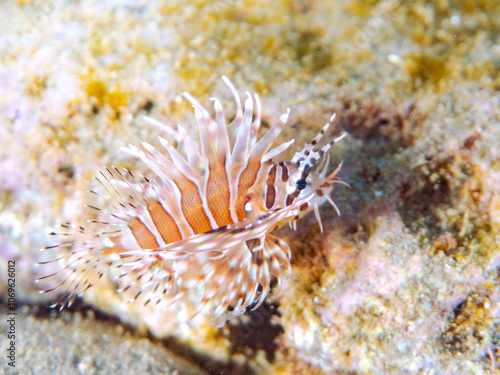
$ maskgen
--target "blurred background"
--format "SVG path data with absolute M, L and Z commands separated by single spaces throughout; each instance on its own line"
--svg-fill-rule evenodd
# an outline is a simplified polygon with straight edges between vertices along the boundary
M 156 374 L 160 373 L 307 374 L 493 373 L 498 371 L 500 182 L 500 2 L 491 0 L 398 1 L 394 0 L 178 1 L 37 1 L 0 1 L 0 300 L 3 304 L 0 329 L 7 333 L 8 261 L 15 261 L 16 320 L 16 369 L 9 366 L 5 354 L 0 357 L 0 367 L 7 373 L 32 374 Z M 321 210 L 325 231 L 321 234 L 313 216 L 304 218 L 296 232 L 282 227 L 280 234 L 292 247 L 292 278 L 280 295 L 253 313 L 230 321 L 222 329 L 179 323 L 173 311 L 137 310 L 117 296 L 109 282 L 96 286 L 72 309 L 61 313 L 48 309 L 50 297 L 36 293 L 37 262 L 44 259 L 38 249 L 55 244 L 47 235 L 60 222 L 84 223 L 89 211 L 82 206 L 92 200 L 86 191 L 94 185 L 93 177 L 105 166 L 113 165 L 144 174 L 145 166 L 120 149 L 145 140 L 158 145 L 159 130 L 143 122 L 145 114 L 172 126 L 182 122 L 188 128 L 195 124 L 191 106 L 180 95 L 187 90 L 210 110 L 210 96 L 221 98 L 228 119 L 236 112 L 231 94 L 219 78 L 225 73 L 240 91 L 258 92 L 263 102 L 263 133 L 290 107 L 292 114 L 279 142 L 295 138 L 297 149 L 313 137 L 334 111 L 338 119 L 326 136 L 330 138 L 344 131 L 350 134 L 330 152 L 332 166 L 344 160 L 341 176 L 353 189 L 339 186 L 334 195 L 342 217 L 325 205 Z M 292 146 L 282 158 L 288 160 L 296 150 Z M 7 352 L 7 340 L 1 340 L 1 353 Z

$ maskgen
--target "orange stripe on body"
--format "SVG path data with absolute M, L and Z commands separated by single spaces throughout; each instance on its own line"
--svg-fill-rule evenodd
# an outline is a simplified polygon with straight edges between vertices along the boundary
M 276 177 L 276 169 L 277 169 L 275 165 L 273 165 L 270 170 L 268 174 L 267 183 L 267 188 L 265 200 L 265 207 L 270 210 L 273 206 L 275 202 L 276 196 L 275 187 L 274 185 Z
M 117 254 L 130 250 L 121 245 L 120 241 L 121 241 L 124 236 L 128 235 L 129 234 L 121 233 L 120 235 L 113 237 L 108 237 L 112 242 L 115 245 L 112 247 L 102 247 L 102 251 L 104 255 L 109 256 L 113 254 Z
M 172 217 L 164 208 L 161 203 L 153 199 L 147 202 L 147 208 L 149 213 L 158 231 L 166 244 L 172 243 L 178 241 L 182 239 L 182 237 L 178 227 L 175 221 Z
M 177 183 L 181 196 L 181 206 L 184 217 L 192 228 L 195 235 L 200 234 L 215 228 L 212 228 L 209 218 L 204 210 L 200 193 L 197 186 L 192 182 L 188 180 L 182 182 L 182 184 Z
M 137 217 L 134 217 L 128 220 L 128 225 L 132 233 L 141 249 L 155 249 L 159 247 L 159 245 L 156 240 L 154 236 L 149 230 L 145 224 Z
M 262 188 L 258 192 L 259 196 L 261 194 L 262 201 L 264 201 L 264 189 L 268 176 L 269 166 L 273 165 L 271 162 L 261 163 L 260 160 L 249 160 L 247 166 L 240 175 L 238 183 L 238 195 L 235 201 L 235 210 L 238 220 L 243 220 L 246 214 L 244 207 L 247 199 L 248 191 L 255 183 Z
M 219 227 L 225 226 L 233 223 L 230 210 L 230 192 L 228 178 L 225 168 L 219 168 L 215 170 L 210 170 L 209 178 L 207 182 L 206 191 L 207 204 L 210 211 L 218 226 Z

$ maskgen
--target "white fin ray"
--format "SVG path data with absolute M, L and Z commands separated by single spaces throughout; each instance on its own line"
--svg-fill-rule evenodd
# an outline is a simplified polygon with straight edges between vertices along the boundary
M 181 134 L 177 131 L 173 129 L 169 126 L 155 119 L 148 116 L 143 116 L 143 120 L 152 125 L 160 129 L 165 132 L 171 136 L 179 143 L 182 141 Z
M 253 113 L 253 101 L 251 95 L 246 91 L 247 97 L 245 104 L 245 111 L 243 116 L 242 123 L 238 130 L 237 136 L 232 152 L 231 157 L 231 161 L 234 165 L 243 163 L 247 159 L 250 142 L 251 129 Z
M 263 156 L 261 160 L 263 162 L 270 160 L 275 157 L 279 154 L 284 151 L 291 145 L 296 141 L 293 139 L 289 141 L 288 141 L 273 149 Z
M 252 122 L 252 126 L 249 149 L 253 149 L 256 143 L 258 138 L 258 134 L 261 124 L 262 113 L 262 109 L 261 102 L 259 96 L 255 92 L 254 96 L 255 102 L 255 117 L 256 117 L 253 123 Z
M 173 163 L 178 169 L 180 171 L 191 180 L 194 181 L 194 180 L 199 181 L 203 178 L 202 177 L 181 154 L 165 139 L 161 137 L 159 137 L 161 143 L 167 151 L 171 158 Z
M 198 176 L 192 176 L 192 180 L 176 167 L 175 164 L 160 153 L 152 146 L 146 142 L 143 142 L 144 147 L 151 153 L 147 154 L 130 144 L 129 148 L 133 150 L 139 158 L 145 162 L 148 167 L 164 180 L 168 181 L 169 178 L 176 182 L 181 184 L 188 179 L 196 184 L 199 182 Z
M 320 178 L 323 179 L 325 178 L 327 171 L 329 167 L 330 160 L 330 156 L 328 154 L 326 160 L 326 161 L 324 166 L 320 174 Z
M 186 100 L 187 99 L 193 106 L 193 107 L 198 108 L 203 111 L 206 111 L 199 101 L 195 98 L 189 93 L 187 92 L 183 92 L 182 94 Z
M 169 170 L 165 170 L 165 167 L 159 164 L 159 162 L 134 145 L 129 144 L 127 148 L 128 152 L 133 155 L 140 159 L 163 180 L 167 180 L 173 176 L 176 179 L 183 177 L 179 174 L 173 174 L 175 170 L 175 165 L 163 156 L 162 162 L 166 162 L 166 165 L 170 167 Z
M 343 164 L 343 161 L 341 161 L 335 170 L 330 173 L 326 178 L 328 180 L 337 182 L 345 184 L 345 185 L 350 187 L 350 185 L 346 183 L 345 182 L 335 178 L 338 173 L 341 169 Z
M 195 168 L 201 175 L 208 167 L 206 164 L 206 159 L 205 161 L 200 153 L 198 148 L 192 139 L 182 125 L 178 125 L 178 131 L 182 138 L 184 146 L 184 150 L 186 154 L 189 164 Z
M 277 122 L 273 126 L 269 131 L 265 133 L 252 149 L 250 153 L 250 158 L 257 158 L 262 159 L 263 157 L 268 151 L 285 126 L 288 120 L 290 112 L 290 109 L 288 108 L 286 113 L 281 115 Z
M 325 196 L 327 200 L 330 204 L 335 210 L 338 216 L 340 217 L 340 211 L 338 207 L 333 200 L 329 195 L 325 195 Z
M 209 123 L 213 121 L 207 111 L 203 108 L 195 107 L 195 114 L 198 124 L 200 139 L 201 151 L 202 157 L 208 161 L 209 168 L 217 167 L 219 160 L 215 152 L 213 143 L 210 136 L 209 131 Z
M 223 81 L 230 90 L 233 95 L 236 105 L 236 114 L 234 119 L 232 123 L 229 125 L 234 133 L 234 134 L 238 134 L 239 128 L 242 122 L 243 115 L 243 111 L 241 103 L 241 99 L 235 87 L 232 83 L 227 76 L 223 75 L 222 78 Z
M 229 136 L 227 131 L 227 127 L 225 118 L 221 102 L 216 98 L 210 98 L 214 103 L 214 107 L 216 114 L 217 125 L 216 150 L 221 165 L 225 165 L 225 161 L 229 161 L 231 153 L 230 147 Z
M 314 204 L 313 207 L 314 213 L 320 228 L 320 232 L 323 233 L 323 227 L 321 217 L 319 211 L 318 205 L 316 204 Z
M 178 129 L 177 131 L 159 121 L 156 120 L 148 116 L 144 116 L 143 119 L 150 124 L 159 128 L 164 131 L 175 139 L 177 143 L 177 150 L 184 150 L 187 158 L 190 165 L 198 166 L 203 165 L 203 170 L 206 169 L 205 163 L 197 148 L 191 138 L 187 133 L 185 129 L 180 125 L 178 125 Z M 193 104 L 203 108 L 199 102 L 189 94 L 185 93 L 185 97 Z M 161 136 L 159 140 L 163 139 Z

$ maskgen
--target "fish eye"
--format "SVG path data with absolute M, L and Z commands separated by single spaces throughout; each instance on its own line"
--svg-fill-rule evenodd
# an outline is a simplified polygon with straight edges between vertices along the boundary
M 307 184 L 306 180 L 301 178 L 302 179 L 297 180 L 296 182 L 296 186 L 298 190 L 302 190 L 305 189 L 305 188 Z
M 245 203 L 244 208 L 247 213 L 252 211 L 252 205 L 249 201 Z

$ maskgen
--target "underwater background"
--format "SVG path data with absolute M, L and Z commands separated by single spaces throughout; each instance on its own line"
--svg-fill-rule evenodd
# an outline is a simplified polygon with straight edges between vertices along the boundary
M 500 2 L 489 0 L 398 1 L 394 0 L 173 1 L 36 1 L 0 1 L 0 290 L 2 335 L 9 331 L 9 264 L 15 264 L 15 369 L 5 354 L 0 355 L 0 369 L 7 374 L 152 374 L 176 372 L 180 374 L 396 374 L 405 373 L 478 374 L 499 372 L 500 262 Z M 334 197 L 342 216 L 326 205 L 320 208 L 324 229 L 321 234 L 313 214 L 301 219 L 296 232 L 285 226 L 278 231 L 292 249 L 292 277 L 278 297 L 250 314 L 229 321 L 221 330 L 209 325 L 180 324 L 173 312 L 139 310 L 118 297 L 110 282 L 97 285 L 70 311 L 48 310 L 49 297 L 38 294 L 36 262 L 44 259 L 38 249 L 52 244 L 48 234 L 57 223 L 85 221 L 93 177 L 105 166 L 125 167 L 141 174 L 144 166 L 121 149 L 144 140 L 158 145 L 159 131 L 142 121 L 145 114 L 170 125 L 196 126 L 191 106 L 180 94 L 187 90 L 209 109 L 211 95 L 222 100 L 229 119 L 236 111 L 230 94 L 219 78 L 226 74 L 240 91 L 257 92 L 262 100 L 263 132 L 289 107 L 290 120 L 277 143 L 296 139 L 281 160 L 287 160 L 318 132 L 334 111 L 338 119 L 325 136 L 327 140 L 344 131 L 350 134 L 330 151 L 332 167 L 344 160 L 340 177 L 352 187 L 337 186 Z M 0 350 L 7 353 L 9 340 L 1 338 Z

